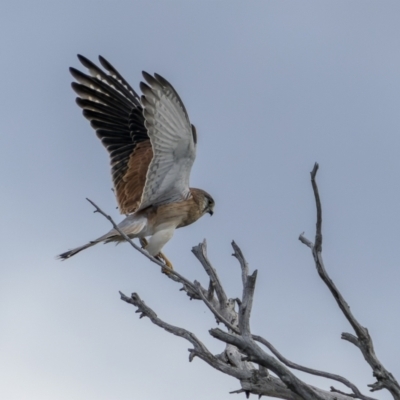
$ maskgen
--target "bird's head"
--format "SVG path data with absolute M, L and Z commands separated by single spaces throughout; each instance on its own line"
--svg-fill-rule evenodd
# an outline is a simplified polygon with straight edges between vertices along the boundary
M 214 212 L 214 207 L 215 203 L 212 197 L 207 192 L 203 191 L 203 197 L 204 195 L 203 204 L 203 214 L 208 213 L 212 216 Z
M 205 190 L 199 189 L 191 188 L 191 191 L 194 198 L 200 209 L 201 213 L 201 215 L 208 213 L 213 216 L 215 202 L 211 195 L 204 191 Z
M 214 213 L 214 209 L 215 203 L 213 198 L 207 193 L 206 194 L 206 205 L 204 209 L 204 213 L 208 213 L 211 215 L 215 214 Z

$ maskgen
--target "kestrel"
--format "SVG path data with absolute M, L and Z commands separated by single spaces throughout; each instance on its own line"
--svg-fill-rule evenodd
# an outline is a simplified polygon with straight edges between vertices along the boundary
M 150 255 L 163 258 L 168 267 L 173 267 L 161 252 L 162 247 L 173 237 L 175 229 L 191 224 L 207 213 L 213 215 L 214 199 L 204 190 L 189 187 L 190 172 L 195 159 L 197 138 L 196 129 L 190 122 L 185 106 L 177 93 L 170 83 L 158 74 L 151 75 L 143 71 L 143 77 L 147 83 L 141 82 L 140 87 L 142 94 L 141 98 L 110 63 L 100 56 L 99 60 L 105 71 L 81 55 L 78 55 L 79 61 L 89 70 L 90 76 L 70 67 L 71 73 L 78 83 L 72 82 L 72 88 L 78 95 L 76 102 L 83 110 L 83 115 L 89 120 L 97 135 L 109 153 L 111 160 L 111 169 L 115 195 L 121 213 L 127 216 L 117 227 L 130 238 L 139 238 Z M 81 251 L 98 243 L 119 242 L 124 240 L 117 230 L 113 229 L 104 235 L 93 241 L 59 255 L 60 259 L 65 260 Z M 150 237 L 148 243 L 145 237 Z

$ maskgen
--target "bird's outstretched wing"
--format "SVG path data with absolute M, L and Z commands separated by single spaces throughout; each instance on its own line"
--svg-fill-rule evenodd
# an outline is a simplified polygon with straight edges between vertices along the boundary
M 79 60 L 89 70 L 90 76 L 70 67 L 71 73 L 79 83 L 72 83 L 72 87 L 79 96 L 76 100 L 78 105 L 83 109 L 83 115 L 88 119 L 110 155 L 113 181 L 118 204 L 121 213 L 128 214 L 149 206 L 183 200 L 189 193 L 189 180 L 190 172 L 195 156 L 196 135 L 195 128 L 191 125 L 185 108 L 177 93 L 165 79 L 158 75 L 153 76 L 143 73 L 148 85 L 141 83 L 143 95 L 140 99 L 137 94 L 112 65 L 100 55 L 99 61 L 107 73 L 84 57 L 78 55 Z
M 143 209 L 151 205 L 169 203 L 186 199 L 190 193 L 189 188 L 190 173 L 196 154 L 196 131 L 194 126 L 190 124 L 189 118 L 184 105 L 177 93 L 169 82 L 156 73 L 152 76 L 143 71 L 143 76 L 148 84 L 141 82 L 140 87 L 143 94 L 141 100 L 146 127 L 152 145 L 154 156 L 149 166 L 139 209 Z
M 119 209 L 122 214 L 128 214 L 136 211 L 140 203 L 148 167 L 153 156 L 150 140 L 144 125 L 144 118 L 139 96 L 110 63 L 100 56 L 99 60 L 107 73 L 83 56 L 78 55 L 80 62 L 89 70 L 90 76 L 70 67 L 70 72 L 79 83 L 73 82 L 72 87 L 79 96 L 76 100 L 77 104 L 83 109 L 83 115 L 91 121 L 91 125 L 96 131 L 97 135 L 110 154 L 112 178 Z

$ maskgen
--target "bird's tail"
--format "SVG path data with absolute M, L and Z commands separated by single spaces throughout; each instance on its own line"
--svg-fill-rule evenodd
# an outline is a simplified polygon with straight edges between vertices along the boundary
M 121 231 L 131 238 L 136 237 L 144 230 L 147 224 L 147 218 L 135 214 L 131 214 L 131 215 L 124 219 L 118 226 Z M 84 245 L 68 251 L 61 254 L 57 257 L 58 259 L 65 260 L 73 256 L 81 251 L 93 246 L 101 242 L 107 243 L 112 242 L 120 242 L 125 240 L 115 229 L 111 229 L 109 232 L 93 241 L 90 242 Z
M 57 256 L 58 259 L 65 260 L 73 256 L 81 251 L 93 246 L 100 242 L 101 241 L 96 240 L 94 241 L 92 241 L 84 245 L 73 249 L 63 253 Z

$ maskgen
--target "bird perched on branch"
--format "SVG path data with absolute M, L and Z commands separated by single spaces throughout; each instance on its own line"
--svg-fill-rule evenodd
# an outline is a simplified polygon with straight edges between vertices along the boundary
M 190 172 L 195 159 L 197 138 L 196 129 L 190 122 L 185 106 L 177 93 L 170 83 L 158 74 L 151 75 L 143 71 L 144 82 L 140 82 L 141 98 L 111 64 L 100 55 L 99 60 L 104 70 L 100 68 L 83 56 L 78 55 L 79 60 L 89 71 L 89 76 L 73 68 L 69 69 L 76 81 L 71 86 L 78 95 L 76 101 L 110 155 L 113 184 L 120 212 L 128 216 L 117 227 L 130 238 L 139 238 L 149 254 L 163 259 L 168 267 L 172 269 L 172 265 L 160 250 L 173 236 L 175 229 L 189 225 L 207 213 L 213 215 L 214 199 L 204 190 L 189 187 Z M 98 243 L 119 242 L 124 240 L 117 230 L 113 229 L 104 235 L 93 241 L 59 255 L 60 259 L 65 260 L 81 251 Z M 148 243 L 145 237 L 150 237 Z

